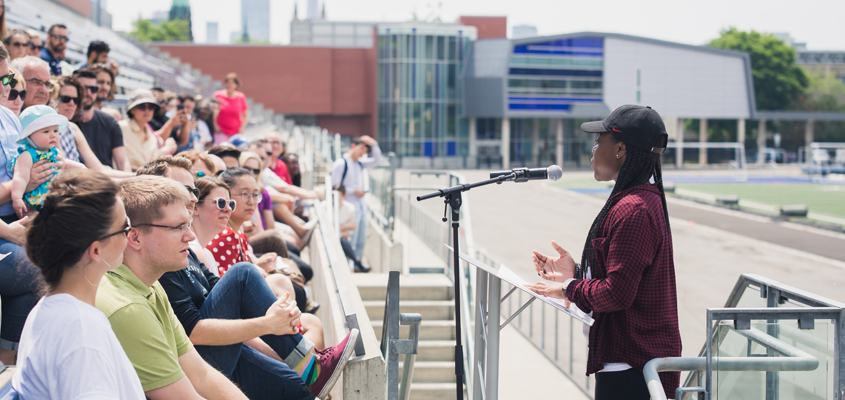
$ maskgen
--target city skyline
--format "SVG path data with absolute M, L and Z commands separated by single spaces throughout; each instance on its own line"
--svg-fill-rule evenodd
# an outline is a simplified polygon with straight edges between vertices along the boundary
M 784 0 L 740 2 L 724 0 L 695 3 L 666 0 L 645 0 L 635 3 L 613 0 L 567 4 L 540 0 L 525 0 L 516 5 L 509 2 L 484 2 L 480 0 L 459 0 L 441 3 L 439 10 L 432 1 L 414 0 L 398 3 L 387 0 L 366 0 L 355 2 L 324 0 L 320 2 L 321 9 L 325 4 L 327 19 L 335 21 L 375 21 L 394 22 L 410 20 L 415 12 L 420 17 L 439 15 L 442 21 L 455 21 L 459 15 L 506 15 L 508 19 L 508 34 L 513 26 L 526 24 L 536 26 L 540 36 L 585 31 L 613 32 L 696 45 L 704 44 L 718 36 L 720 30 L 733 26 L 743 30 L 753 30 L 770 33 L 788 33 L 798 42 L 807 43 L 807 48 L 813 50 L 845 50 L 845 26 L 837 19 L 845 13 L 845 2 L 833 0 L 812 0 L 802 3 L 804 7 L 796 8 L 795 3 Z M 227 38 L 230 34 L 241 30 L 242 20 L 240 4 L 222 0 L 203 0 L 202 7 L 192 0 L 194 35 L 199 44 L 204 42 L 206 22 L 219 22 L 219 38 Z M 140 16 L 150 18 L 155 11 L 168 10 L 173 0 L 150 0 L 142 3 L 124 2 L 108 2 L 108 10 L 113 16 L 114 30 L 131 30 L 131 22 Z M 270 0 L 270 42 L 281 44 L 289 44 L 289 22 L 293 19 L 294 1 Z M 298 0 L 299 17 L 304 18 L 307 0 Z

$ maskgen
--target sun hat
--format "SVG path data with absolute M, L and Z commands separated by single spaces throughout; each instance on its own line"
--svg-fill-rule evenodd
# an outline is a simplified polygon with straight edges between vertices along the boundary
M 661 154 L 665 151 L 668 138 L 663 120 L 658 113 L 649 106 L 631 105 L 623 105 L 612 111 L 610 115 L 603 120 L 583 123 L 580 128 L 586 133 L 602 133 L 609 132 L 625 143 L 649 152 Z
M 31 134 L 40 130 L 54 125 L 58 126 L 60 131 L 64 129 L 68 122 L 66 117 L 57 113 L 53 108 L 45 105 L 35 105 L 27 108 L 20 114 L 20 118 L 22 133 L 16 143 L 25 144 L 26 140 Z
M 127 110 L 131 110 L 138 105 L 147 103 L 155 105 L 156 107 L 160 107 L 156 99 L 153 95 L 151 91 L 146 89 L 136 89 L 131 92 L 128 103 Z

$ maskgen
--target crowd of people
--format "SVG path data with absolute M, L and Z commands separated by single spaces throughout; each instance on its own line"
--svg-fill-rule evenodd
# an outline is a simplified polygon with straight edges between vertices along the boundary
M 128 94 L 126 109 L 111 108 L 119 65 L 109 58 L 109 45 L 99 40 L 89 43 L 87 63 L 71 67 L 63 58 L 70 32 L 63 24 L 50 26 L 44 48 L 38 32 L 10 29 L 0 49 L 0 161 L 0 263 L 0 294 L 3 300 L 0 327 L 0 365 L 18 365 L 11 386 L 21 399 L 98 397 L 127 399 L 188 398 L 325 399 L 353 351 L 359 332 L 354 328 L 338 344 L 325 343 L 322 321 L 314 314 L 320 306 L 305 291 L 314 271 L 299 255 L 310 240 L 317 221 L 310 220 L 304 203 L 323 200 L 323 192 L 302 188 L 298 156 L 287 151 L 282 135 L 275 131 L 249 143 L 243 133 L 250 114 L 237 74 L 227 74 L 223 88 L 210 98 L 192 94 L 176 94 L 160 88 L 138 89 Z M 342 223 L 344 249 L 359 273 L 370 270 L 361 261 L 363 191 L 348 184 L 359 181 L 364 153 L 380 156 L 377 141 L 364 136 L 347 155 L 342 179 L 335 183 L 346 196 Z

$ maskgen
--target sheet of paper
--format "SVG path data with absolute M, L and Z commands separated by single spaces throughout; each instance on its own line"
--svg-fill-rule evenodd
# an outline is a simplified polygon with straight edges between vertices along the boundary
M 565 305 L 563 300 L 548 297 L 540 295 L 526 288 L 525 284 L 529 283 L 504 265 L 490 266 L 461 252 L 460 258 L 477 267 L 484 270 L 489 273 L 494 275 L 525 292 L 545 302 L 588 325 L 592 326 L 594 322 L 593 318 L 584 313 L 573 304 L 568 309 Z M 445 245 L 449 250 L 453 251 L 452 247 Z

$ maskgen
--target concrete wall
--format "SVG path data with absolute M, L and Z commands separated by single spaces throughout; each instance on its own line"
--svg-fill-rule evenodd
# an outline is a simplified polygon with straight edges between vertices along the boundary
M 91 17 L 91 4 L 90 0 L 52 0 L 86 17 Z M 45 28 L 49 28 L 48 24 Z
M 604 44 L 604 101 L 611 110 L 623 104 L 637 104 L 637 69 L 641 74 L 641 100 L 639 104 L 651 106 L 664 116 L 721 119 L 749 118 L 751 114 L 746 67 L 743 57 L 718 54 L 675 46 L 606 37 Z

